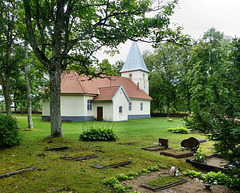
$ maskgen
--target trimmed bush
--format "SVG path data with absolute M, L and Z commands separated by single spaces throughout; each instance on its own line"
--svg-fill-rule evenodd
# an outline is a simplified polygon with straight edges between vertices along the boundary
M 92 128 L 90 129 L 85 131 L 81 134 L 80 134 L 79 138 L 80 140 L 93 141 L 105 141 L 114 140 L 118 137 L 117 136 L 113 130 L 111 129 L 98 128 L 94 129 L 96 128 Z
M 190 132 L 189 130 L 183 127 L 178 127 L 176 128 L 169 128 L 167 131 L 174 133 L 187 134 L 191 133 Z
M 18 128 L 16 119 L 12 117 L 5 114 L 0 114 L 0 147 L 8 147 L 12 146 L 17 145 L 20 143 L 19 129 Z

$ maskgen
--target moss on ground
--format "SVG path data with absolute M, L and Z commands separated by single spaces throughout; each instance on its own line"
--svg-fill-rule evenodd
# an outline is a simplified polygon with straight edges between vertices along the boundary
M 162 176 L 164 177 L 160 177 L 156 179 L 146 182 L 146 184 L 147 184 L 154 187 L 159 187 L 164 186 L 170 183 L 176 182 L 183 179 L 183 178 L 178 177 L 174 176 Z
M 186 163 L 184 158 L 178 159 L 159 155 L 159 152 L 153 152 L 141 150 L 141 147 L 151 146 L 157 143 L 159 137 L 165 138 L 169 139 L 169 146 L 173 148 L 180 148 L 180 142 L 187 137 L 184 134 L 174 134 L 167 131 L 168 128 L 183 126 L 183 122 L 179 118 L 174 118 L 174 122 L 167 122 L 166 118 L 156 118 L 136 120 L 130 120 L 127 122 L 118 122 L 114 123 L 93 121 L 85 122 L 81 122 L 63 123 L 63 129 L 64 137 L 58 138 L 49 138 L 50 132 L 50 123 L 42 121 L 40 115 L 33 115 L 34 129 L 31 131 L 23 131 L 27 126 L 27 115 L 13 115 L 17 118 L 23 140 L 19 146 L 8 148 L 0 149 L 0 173 L 12 171 L 32 166 L 37 168 L 33 171 L 28 171 L 18 175 L 0 179 L 1 192 L 53 192 L 64 188 L 70 192 L 85 192 L 83 193 L 102 192 L 106 193 L 114 191 L 102 183 L 103 179 L 112 177 L 122 173 L 137 172 L 149 166 L 160 164 L 165 165 L 169 167 L 173 165 L 183 170 L 193 169 L 189 163 Z M 119 138 L 117 141 L 101 142 L 78 141 L 80 133 L 84 130 L 95 126 L 98 127 L 111 128 L 118 134 Z M 95 158 L 83 161 L 68 161 L 58 158 L 67 155 L 71 156 L 86 155 L 90 154 L 97 153 L 99 156 Z M 130 160 L 131 164 L 113 169 L 104 169 L 100 170 L 89 167 L 97 164 L 108 165 L 126 161 Z M 210 155 L 213 142 L 209 141 L 200 145 L 203 153 Z M 61 151 L 46 151 L 45 147 L 55 147 L 58 146 L 68 146 L 71 148 Z M 206 138 L 205 136 L 196 134 L 188 134 L 187 138 L 192 136 L 198 138 Z M 130 142 L 129 141 L 139 142 L 132 145 L 118 145 L 118 143 Z

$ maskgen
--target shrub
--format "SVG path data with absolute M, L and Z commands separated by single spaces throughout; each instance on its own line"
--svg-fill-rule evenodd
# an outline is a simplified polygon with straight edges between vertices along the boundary
M 118 179 L 114 177 L 111 178 L 102 180 L 104 181 L 102 182 L 106 185 L 113 187 L 117 184 L 121 184 L 120 183 Z
M 12 117 L 5 114 L 0 114 L 0 147 L 8 147 L 12 146 L 17 145 L 20 143 L 19 129 L 18 128 L 16 119 Z
M 103 141 L 114 140 L 118 137 L 117 136 L 113 130 L 111 129 L 98 128 L 94 129 L 96 128 L 92 128 L 90 129 L 85 131 L 81 134 L 80 134 L 79 138 L 80 140 L 93 141 Z
M 201 150 L 197 151 L 199 152 L 194 153 L 195 158 L 193 159 L 194 161 L 203 162 L 206 160 L 205 154 L 201 153 Z
M 222 171 L 216 172 L 210 172 L 206 174 L 202 174 L 201 172 L 197 172 L 193 170 L 189 170 L 183 174 L 187 175 L 192 178 L 197 178 L 204 181 L 205 183 L 214 184 L 225 185 L 232 188 L 239 189 L 240 185 L 240 180 L 239 178 L 235 176 L 227 175 L 221 172 Z
M 167 131 L 175 133 L 188 134 L 191 132 L 187 129 L 183 127 L 178 127 L 176 128 L 169 128 Z

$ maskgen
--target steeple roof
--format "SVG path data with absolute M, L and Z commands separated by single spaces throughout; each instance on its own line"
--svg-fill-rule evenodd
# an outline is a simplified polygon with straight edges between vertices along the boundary
M 121 71 L 119 72 L 133 71 L 138 70 L 142 70 L 146 72 L 149 72 L 146 66 L 139 49 L 137 43 L 135 42 L 133 42 L 131 47 L 128 53 L 128 55 L 123 67 Z

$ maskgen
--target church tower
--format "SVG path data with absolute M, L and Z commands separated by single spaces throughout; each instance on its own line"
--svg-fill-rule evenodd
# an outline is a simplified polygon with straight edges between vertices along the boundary
M 149 94 L 149 84 L 148 80 L 149 72 L 146 66 L 136 42 L 133 42 L 131 47 L 128 53 L 128 55 L 123 67 L 120 72 L 121 72 L 121 76 L 124 77 L 131 78 L 133 82 L 148 94 Z

